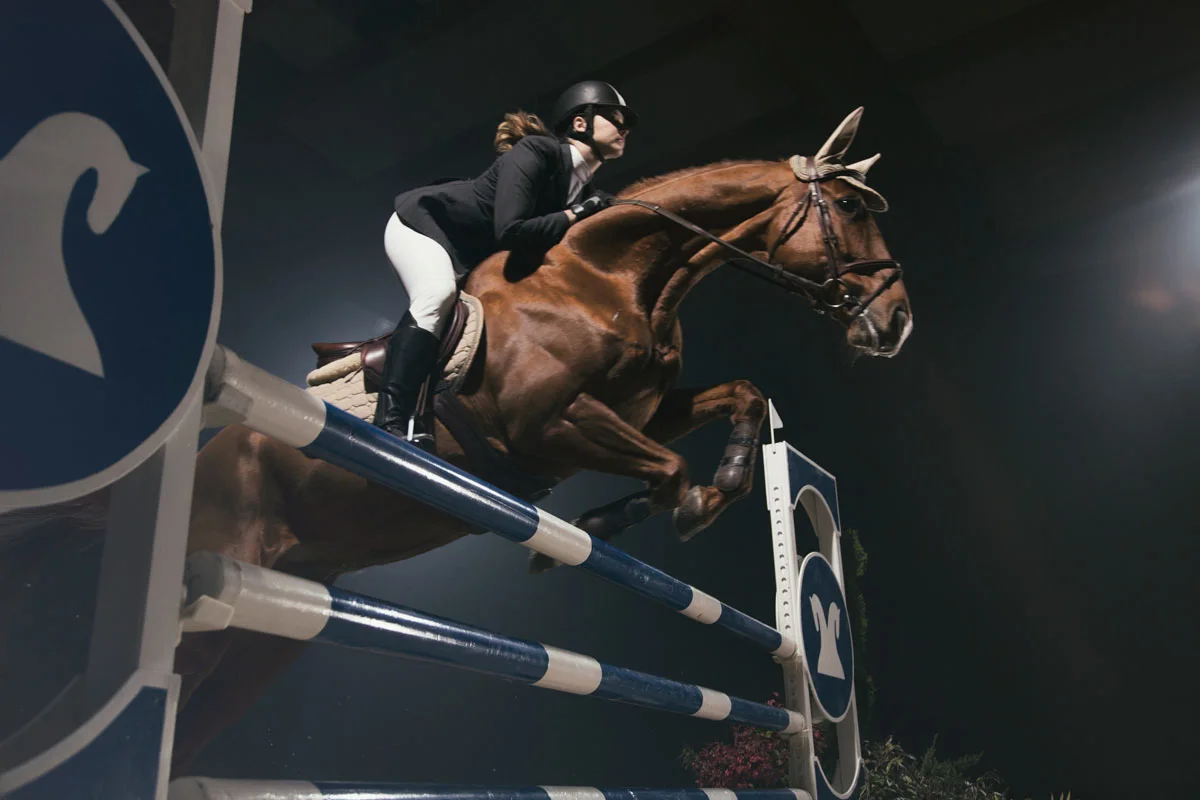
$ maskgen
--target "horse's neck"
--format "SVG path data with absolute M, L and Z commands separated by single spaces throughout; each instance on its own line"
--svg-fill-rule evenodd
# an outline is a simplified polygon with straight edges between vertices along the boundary
M 790 182 L 791 174 L 786 165 L 767 162 L 742 162 L 689 173 L 626 196 L 654 203 L 685 218 L 725 241 L 751 251 L 763 249 L 770 208 Z M 640 295 L 650 313 L 654 330 L 664 338 L 673 325 L 679 306 L 687 292 L 721 263 L 727 252 L 660 216 L 656 229 L 643 238 L 653 240 L 649 248 L 636 246 L 630 249 L 631 267 L 637 274 Z
M 748 218 L 770 206 L 784 187 L 791 182 L 785 179 L 791 174 L 786 165 L 773 162 L 736 162 L 680 173 L 680 177 L 666 179 L 659 183 L 649 185 L 646 189 L 623 196 L 654 203 L 683 216 L 714 233 Z

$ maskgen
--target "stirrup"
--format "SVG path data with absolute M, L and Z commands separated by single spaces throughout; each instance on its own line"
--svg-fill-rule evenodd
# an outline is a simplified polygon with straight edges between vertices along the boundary
M 431 454 L 435 453 L 436 445 L 436 441 L 432 432 L 426 432 L 416 433 L 416 428 L 417 415 L 415 414 L 408 419 L 407 433 L 401 438 L 410 443 L 422 449 Z
M 435 454 L 436 443 L 431 424 L 429 431 L 416 432 L 416 426 L 418 419 L 432 423 L 432 411 L 428 408 L 430 391 L 434 383 L 434 376 L 431 374 L 426 376 L 419 391 L 414 411 L 408 419 L 406 434 L 402 437 L 409 443 L 422 449 L 431 454 Z

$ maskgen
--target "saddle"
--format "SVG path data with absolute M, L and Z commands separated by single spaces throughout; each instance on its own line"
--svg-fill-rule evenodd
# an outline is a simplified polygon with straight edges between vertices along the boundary
M 439 389 L 444 384 L 453 384 L 455 389 L 460 384 L 473 360 L 483 329 L 483 309 L 481 303 L 471 295 L 460 293 L 440 339 L 434 374 L 439 376 Z M 312 344 L 311 348 L 317 356 L 317 369 L 309 378 L 310 386 L 318 382 L 312 379 L 327 367 L 357 354 L 360 360 L 357 365 L 362 371 L 364 390 L 373 394 L 378 392 L 388 344 L 392 333 L 388 333 L 363 341 L 326 342 Z
M 440 376 L 423 390 L 418 404 L 422 414 L 431 405 L 434 413 L 462 448 L 472 474 L 508 492 L 531 502 L 545 496 L 558 481 L 558 477 L 541 474 L 521 456 L 498 453 L 475 428 L 457 395 L 473 363 L 483 348 L 484 314 L 482 303 L 470 294 L 461 293 L 440 341 L 435 375 Z M 318 366 L 307 375 L 308 392 L 363 420 L 372 420 L 381 380 L 381 371 L 391 333 L 363 341 L 316 343 L 310 345 L 318 358 Z

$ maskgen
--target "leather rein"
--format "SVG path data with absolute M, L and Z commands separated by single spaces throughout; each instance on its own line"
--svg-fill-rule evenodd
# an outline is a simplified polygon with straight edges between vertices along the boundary
M 812 178 L 796 177 L 809 186 L 805 201 L 798 206 L 779 237 L 764 260 L 720 238 L 678 215 L 656 204 L 636 199 L 614 199 L 611 205 L 630 205 L 647 209 L 736 255 L 726 262 L 750 274 L 809 300 L 820 314 L 841 310 L 848 311 L 850 322 L 866 311 L 869 306 L 902 277 L 903 271 L 900 263 L 892 259 L 866 259 L 843 262 L 839 254 L 839 239 L 833 229 L 829 208 L 819 183 L 852 173 L 847 169 Z M 773 262 L 776 251 L 802 228 L 813 208 L 817 209 L 817 216 L 826 256 L 825 263 L 826 279 L 820 282 L 799 276 Z M 892 270 L 887 278 L 865 299 L 855 297 L 843 279 L 846 274 L 872 275 L 883 270 Z M 812 158 L 807 158 L 810 174 L 817 175 Z

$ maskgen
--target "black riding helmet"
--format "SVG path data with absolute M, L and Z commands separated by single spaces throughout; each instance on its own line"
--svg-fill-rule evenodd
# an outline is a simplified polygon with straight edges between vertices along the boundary
M 615 87 L 603 81 L 584 81 L 575 84 L 564 91 L 556 101 L 552 116 L 554 133 L 560 136 L 570 136 L 591 145 L 593 144 L 594 118 L 597 111 L 608 108 L 619 109 L 622 113 L 625 127 L 632 129 L 637 123 L 638 117 Z M 570 132 L 571 121 L 577 116 L 582 116 L 586 122 L 586 129 L 582 132 Z

